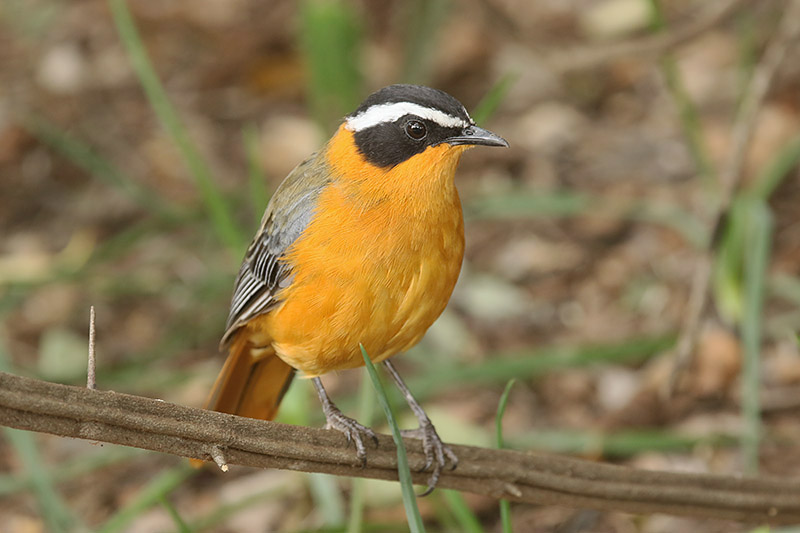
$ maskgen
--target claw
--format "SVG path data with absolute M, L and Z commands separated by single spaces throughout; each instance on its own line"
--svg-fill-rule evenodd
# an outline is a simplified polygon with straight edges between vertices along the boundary
M 425 496 L 431 493 L 437 485 L 439 479 L 443 468 L 449 464 L 449 470 L 455 469 L 458 463 L 458 459 L 455 453 L 442 441 L 430 420 L 426 418 L 422 420 L 419 428 L 412 430 L 403 430 L 402 435 L 414 438 L 421 439 L 426 460 L 425 464 L 420 471 L 427 471 L 432 468 L 431 475 L 427 484 L 427 489 L 419 496 Z
M 332 404 L 322 405 L 327 421 L 326 428 L 336 430 L 341 432 L 346 436 L 349 445 L 352 441 L 356 447 L 357 457 L 360 461 L 363 467 L 366 465 L 366 449 L 362 435 L 370 437 L 377 446 L 378 440 L 376 434 L 369 428 L 342 414 L 341 411 Z
M 354 443 L 356 450 L 356 455 L 360 462 L 362 467 L 366 467 L 366 448 L 362 436 L 363 435 L 371 438 L 377 448 L 378 442 L 378 438 L 374 431 L 351 418 L 344 415 L 328 397 L 318 378 L 314 378 L 314 383 L 318 393 L 326 419 L 326 428 L 339 431 L 344 434 L 347 440 L 348 444 Z

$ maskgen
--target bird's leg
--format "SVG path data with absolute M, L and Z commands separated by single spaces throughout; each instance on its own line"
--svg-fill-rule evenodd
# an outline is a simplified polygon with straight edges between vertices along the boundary
M 334 429 L 344 433 L 347 438 L 348 442 L 352 441 L 355 445 L 358 459 L 362 462 L 362 466 L 366 466 L 366 449 L 363 441 L 362 434 L 371 438 L 377 446 L 378 442 L 377 436 L 371 429 L 344 415 L 339 409 L 330 399 L 319 377 L 314 377 L 312 380 L 321 403 L 326 419 L 326 429 Z
M 448 460 L 451 464 L 451 470 L 457 466 L 458 459 L 454 452 L 446 445 L 442 441 L 426 413 L 414 397 L 391 362 L 387 359 L 383 363 L 394 381 L 403 394 L 409 406 L 419 421 L 419 428 L 412 430 L 404 430 L 402 434 L 409 437 L 421 439 L 423 443 L 423 449 L 427 460 L 421 471 L 427 470 L 433 467 L 431 476 L 428 482 L 428 488 L 422 495 L 427 495 L 435 488 L 441 473 L 442 468 L 447 464 Z

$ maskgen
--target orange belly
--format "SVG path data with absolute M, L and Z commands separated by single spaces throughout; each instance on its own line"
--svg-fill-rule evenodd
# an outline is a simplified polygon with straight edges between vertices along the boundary
M 379 361 L 415 345 L 445 308 L 458 277 L 464 253 L 463 223 L 460 202 L 452 179 L 460 154 L 447 156 L 442 148 L 442 159 L 428 158 L 436 163 L 427 169 L 395 167 L 391 172 L 392 180 L 417 179 L 420 175 L 432 178 L 416 184 L 382 183 L 377 185 L 362 181 L 334 182 L 321 193 L 315 217 L 283 258 L 292 266 L 292 281 L 276 295 L 282 303 L 263 316 L 254 318 L 246 326 L 254 342 L 264 345 L 270 343 L 280 358 L 310 378 L 334 370 L 351 368 L 363 365 L 359 344 L 363 344 L 373 361 Z M 376 200 L 364 203 L 365 196 Z M 405 190 L 402 196 L 393 194 Z

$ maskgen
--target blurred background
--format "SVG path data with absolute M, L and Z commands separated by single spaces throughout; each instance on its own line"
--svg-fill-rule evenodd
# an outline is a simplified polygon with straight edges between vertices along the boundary
M 800 472 L 800 218 L 800 66 L 797 43 L 784 42 L 786 58 L 773 69 L 770 86 L 752 121 L 739 118 L 765 54 L 787 31 L 787 12 L 797 1 L 665 0 L 413 0 L 409 1 L 281 0 L 1 0 L 0 5 L 0 369 L 62 383 L 84 384 L 89 306 L 97 310 L 98 387 L 200 407 L 223 361 L 218 351 L 235 274 L 271 192 L 294 166 L 323 143 L 337 123 L 371 91 L 394 82 L 415 82 L 441 88 L 461 100 L 481 124 L 509 140 L 511 149 L 468 152 L 456 177 L 465 209 L 467 249 L 463 273 L 449 307 L 419 346 L 396 362 L 446 441 L 493 447 L 498 401 L 509 379 L 516 378 L 502 422 L 507 447 L 566 454 L 652 469 L 793 476 Z M 75 531 L 405 531 L 407 527 L 397 484 L 233 467 L 231 472 L 190 471 L 180 458 L 5 429 L 0 435 L 0 532 Z M 514 504 L 511 517 L 516 531 L 751 531 L 750 525 Z M 741 180 L 712 252 L 711 304 L 701 320 L 689 367 L 673 396 L 665 396 L 675 342 L 688 311 L 691 281 L 711 237 L 715 210 L 726 200 L 721 182 L 741 155 Z M 430 531 L 499 531 L 498 502 L 439 489 L 418 503 Z M 347 413 L 386 431 L 360 369 L 324 377 L 333 398 Z M 309 383 L 296 379 L 282 407 L 280 422 L 321 426 L 323 418 Z M 753 133 L 745 151 L 735 148 L 735 133 L 750 124 Z M 398 394 L 394 396 L 407 428 L 415 425 Z

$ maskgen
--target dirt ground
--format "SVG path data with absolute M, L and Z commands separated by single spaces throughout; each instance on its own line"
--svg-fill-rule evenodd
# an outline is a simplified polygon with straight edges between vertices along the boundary
M 748 321 L 744 266 L 757 252 L 747 240 L 715 248 L 710 307 L 701 320 L 692 362 L 670 400 L 660 395 L 670 376 L 674 341 L 690 311 L 690 287 L 721 196 L 719 181 L 736 157 L 737 110 L 780 33 L 791 1 L 663 0 L 664 28 L 658 28 L 644 0 L 466 0 L 458 2 L 330 2 L 353 18 L 360 51 L 353 61 L 359 98 L 390 82 L 415 81 L 446 90 L 472 110 L 501 82 L 507 89 L 485 126 L 510 141 L 508 150 L 475 150 L 465 155 L 456 178 L 467 218 L 465 269 L 448 308 L 420 345 L 397 363 L 447 441 L 493 446 L 495 412 L 508 377 L 518 377 L 503 422 L 508 445 L 653 469 L 741 474 L 750 468 L 739 439 L 754 426 L 742 414 L 744 375 L 759 382 L 761 436 L 758 473 L 783 477 L 800 475 L 800 217 L 800 174 L 789 147 L 800 139 L 800 45 L 791 42 L 757 110 L 734 197 L 740 199 L 759 189 L 786 152 L 789 164 L 763 198 L 771 224 L 762 311 Z M 97 308 L 99 387 L 200 407 L 223 361 L 217 347 L 244 244 L 226 246 L 181 151 L 144 94 L 105 0 L 4 0 L 0 5 L 0 369 L 74 385 L 84 381 L 88 307 Z M 308 2 L 240 0 L 129 0 L 129 7 L 165 91 L 245 238 L 253 234 L 262 211 L 259 182 L 272 192 L 292 167 L 325 142 L 325 113 L 314 107 L 316 86 L 308 45 Z M 339 531 L 343 520 L 320 502 L 350 503 L 351 481 L 237 467 L 226 476 L 207 470 L 191 476 L 149 504 L 120 519 L 162 475 L 184 463 L 177 458 L 37 435 L 34 448 L 73 524 L 62 529 L 145 532 L 179 530 L 172 509 L 195 531 Z M 642 516 L 517 504 L 512 509 L 515 531 L 593 531 L 600 532 L 749 531 L 758 525 L 654 515 Z M 0 436 L 0 532 L 39 532 L 54 528 L 17 439 L 9 432 Z M 369 482 L 363 520 L 368 531 L 404 531 L 406 521 L 396 485 Z M 513 376 L 502 370 L 509 361 L 540 356 L 558 347 L 574 347 L 581 355 L 603 346 L 596 361 Z M 320 426 L 323 421 L 308 383 L 297 381 L 290 392 L 280 420 Z M 361 370 L 325 376 L 332 396 L 353 411 Z M 448 504 L 440 493 L 419 503 L 431 531 L 453 531 Z M 486 531 L 500 531 L 497 502 L 464 496 Z M 482 366 L 497 369 L 497 378 L 448 382 L 447 369 Z M 747 367 L 742 330 L 758 322 L 758 365 Z

